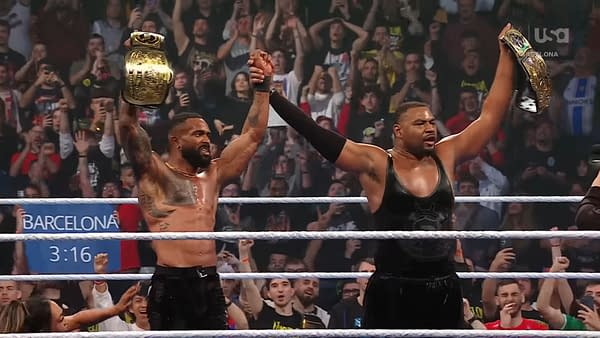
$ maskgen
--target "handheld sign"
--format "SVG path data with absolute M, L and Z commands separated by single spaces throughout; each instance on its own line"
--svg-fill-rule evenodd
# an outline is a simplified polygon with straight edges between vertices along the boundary
M 120 242 L 116 240 L 65 240 L 63 241 L 25 241 L 25 248 L 29 269 L 33 273 L 94 273 L 93 261 L 96 254 L 104 252 L 110 256 L 108 271 L 113 272 L 120 270 Z M 23 206 L 25 213 L 23 221 L 24 233 L 87 233 L 120 232 L 118 222 L 114 214 L 114 206 L 105 204 L 99 205 L 82 204 L 78 205 L 27 205 Z

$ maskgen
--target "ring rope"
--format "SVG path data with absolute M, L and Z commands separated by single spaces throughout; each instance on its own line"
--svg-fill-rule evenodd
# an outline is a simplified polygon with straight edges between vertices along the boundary
M 230 204 L 272 204 L 270 203 L 278 204 L 282 203 L 287 204 L 328 203 L 367 203 L 366 197 L 248 197 L 226 198 L 223 197 L 218 199 L 219 203 Z M 0 205 L 10 205 L 17 204 L 21 205 L 34 204 L 107 204 L 138 204 L 138 198 L 5 198 L 0 200 Z M 525 202 L 529 203 L 550 202 L 557 203 L 580 202 L 584 196 L 456 196 L 454 201 L 459 202 Z
M 266 240 L 285 239 L 289 240 L 334 239 L 509 239 L 513 238 L 526 239 L 549 239 L 554 238 L 577 239 L 600 239 L 600 231 L 288 231 L 284 232 L 276 231 L 244 232 L 234 232 L 116 232 L 94 233 L 35 233 L 13 234 L 0 234 L 0 242 L 26 241 L 41 240 L 46 241 L 69 240 L 230 240 L 245 239 Z
M 562 272 L 558 273 L 546 272 L 466 272 L 457 272 L 458 277 L 464 279 L 544 279 L 554 278 L 563 279 L 583 279 L 587 280 L 600 279 L 600 273 Z M 152 274 L 117 274 L 55 274 L 33 275 L 0 275 L 0 281 L 13 281 L 22 282 L 45 281 L 71 280 L 84 281 L 89 280 L 93 281 L 104 280 L 148 280 L 152 278 Z M 313 278 L 324 279 L 342 279 L 369 278 L 372 273 L 356 272 L 305 272 L 301 273 L 219 273 L 221 279 L 237 280 L 252 279 L 271 279 L 275 278 L 298 279 L 309 279 Z
M 375 329 L 371 330 L 361 329 L 349 329 L 345 330 L 339 329 L 312 329 L 310 330 L 217 330 L 195 331 L 142 331 L 120 332 L 80 332 L 67 334 L 63 333 L 21 334 L 10 334 L 1 336 L 14 338 L 27 337 L 62 338 L 67 337 L 74 338 L 121 337 L 134 338 L 157 337 L 163 338 L 172 337 L 297 337 L 478 337 L 543 337 L 577 337 L 581 338 L 600 337 L 600 331 L 557 331 L 529 330 L 525 331 L 509 330 L 492 331 L 480 330 L 393 330 Z

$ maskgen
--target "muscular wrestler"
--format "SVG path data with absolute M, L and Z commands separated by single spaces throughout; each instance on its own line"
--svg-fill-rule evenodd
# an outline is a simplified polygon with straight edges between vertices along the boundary
M 379 230 L 417 230 L 436 231 L 451 230 L 451 218 L 454 201 L 452 185 L 456 165 L 462 160 L 475 157 L 500 127 L 511 100 L 515 62 L 509 49 L 500 42 L 500 57 L 494 82 L 480 117 L 462 132 L 437 141 L 435 118 L 428 106 L 422 103 L 406 103 L 398 107 L 393 127 L 394 147 L 389 151 L 370 145 L 352 142 L 333 132 L 321 128 L 294 105 L 276 93 L 271 94 L 270 103 L 280 116 L 302 135 L 327 159 L 342 169 L 357 174 L 368 199 L 368 204 Z M 382 329 L 440 329 L 461 328 L 463 320 L 462 310 L 463 304 L 459 281 L 454 269 L 455 240 L 380 240 L 375 260 L 377 269 L 370 279 L 364 301 L 365 310 L 364 327 Z M 260 82 L 260 70 L 251 68 L 252 81 Z M 507 24 L 500 36 L 509 29 Z
M 240 137 L 225 148 L 219 158 L 213 160 L 210 151 L 209 125 L 199 115 L 187 114 L 176 115 L 169 130 L 169 159 L 165 163 L 157 154 L 152 152 L 149 137 L 138 123 L 134 107 L 124 104 L 120 114 L 120 128 L 122 144 L 128 158 L 131 162 L 139 184 L 139 204 L 151 232 L 208 232 L 214 230 L 216 209 L 221 185 L 241 175 L 263 139 L 267 125 L 269 106 L 269 85 L 272 68 L 270 57 L 266 53 L 258 52 L 252 54 L 248 63 L 266 74 L 266 84 L 253 86 L 256 92 Z M 148 300 L 148 314 L 151 330 L 222 329 L 227 329 L 225 302 L 216 271 L 216 253 L 214 240 L 159 240 L 152 243 L 157 256 L 156 271 L 152 279 Z

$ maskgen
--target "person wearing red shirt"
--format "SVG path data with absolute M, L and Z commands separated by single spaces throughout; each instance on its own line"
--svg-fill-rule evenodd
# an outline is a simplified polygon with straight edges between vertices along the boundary
M 500 310 L 500 319 L 493 322 L 485 323 L 486 330 L 549 330 L 548 324 L 537 320 L 527 319 L 522 317 L 521 306 L 526 299 L 520 289 L 517 281 L 512 279 L 499 282 L 496 291 L 496 302 Z
M 483 102 L 480 102 L 477 91 L 470 87 L 461 88 L 460 95 L 459 113 L 449 118 L 446 123 L 446 127 L 451 134 L 457 134 L 461 132 L 475 120 L 480 116 L 480 108 Z M 504 154 L 501 149 L 506 137 L 504 132 L 501 128 L 496 135 L 480 153 L 480 157 L 494 167 L 501 169 L 505 162 Z M 468 165 L 461 166 L 461 170 L 468 170 Z
M 11 160 L 11 165 L 9 171 L 10 176 L 15 177 L 20 175 L 27 176 L 29 172 L 31 164 L 36 161 L 41 161 L 43 173 L 45 180 L 58 172 L 61 162 L 60 156 L 56 152 L 55 146 L 51 143 L 44 143 L 44 131 L 42 127 L 38 125 L 34 125 L 29 131 L 24 134 L 24 145 L 21 151 L 13 154 Z

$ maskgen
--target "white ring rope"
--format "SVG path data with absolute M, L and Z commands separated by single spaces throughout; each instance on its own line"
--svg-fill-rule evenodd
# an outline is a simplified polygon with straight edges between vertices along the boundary
M 0 242 L 44 240 L 45 241 L 70 240 L 195 240 L 228 240 L 247 239 L 266 240 L 285 239 L 289 240 L 330 239 L 509 239 L 513 238 L 526 239 L 548 239 L 555 238 L 578 239 L 600 239 L 600 231 L 289 231 L 285 232 L 273 231 L 264 231 L 260 232 L 159 232 L 155 233 L 145 232 L 136 233 L 132 232 L 82 233 L 37 233 L 15 234 L 0 234 Z
M 367 203 L 366 197 L 264 197 L 238 197 L 236 198 L 219 198 L 219 203 L 230 204 L 236 203 L 237 204 L 278 204 L 282 203 L 287 204 L 326 203 Z M 137 198 L 6 198 L 0 200 L 0 205 L 11 205 L 16 204 L 20 205 L 35 204 L 138 204 Z M 529 203 L 552 202 L 557 203 L 580 202 L 584 196 L 455 196 L 455 202 L 518 202 Z
M 546 279 L 550 278 L 567 279 L 583 279 L 587 280 L 600 279 L 600 273 L 562 272 L 558 273 L 544 272 L 546 273 L 536 272 L 457 272 L 458 278 L 467 279 Z M 0 275 L 0 281 L 16 281 L 21 282 L 71 280 L 75 280 L 79 281 L 90 280 L 94 281 L 101 280 L 128 280 L 132 281 L 147 280 L 151 279 L 152 274 L 48 274 L 44 275 Z M 251 279 L 271 279 L 276 278 L 299 279 L 308 279 L 312 278 L 325 279 L 343 279 L 366 278 L 370 277 L 372 273 L 356 272 L 304 272 L 298 273 L 222 273 L 218 275 L 222 279 L 236 280 Z
M 387 330 L 379 329 L 371 330 L 349 329 L 345 330 L 339 329 L 322 329 L 318 330 L 230 330 L 182 331 L 142 331 L 120 332 L 80 332 L 67 334 L 63 333 L 21 334 L 10 334 L 1 336 L 15 338 L 25 337 L 62 338 L 66 337 L 73 338 L 121 337 L 134 338 L 159 337 L 163 338 L 178 337 L 437 337 L 521 337 L 525 336 L 533 338 L 542 337 L 577 337 L 581 338 L 600 337 L 600 331 L 555 331 L 529 330 L 525 331 L 507 330 L 490 331 L 482 330 Z

